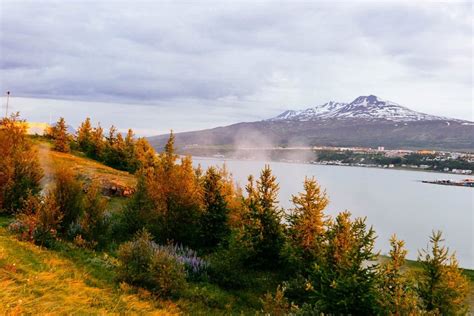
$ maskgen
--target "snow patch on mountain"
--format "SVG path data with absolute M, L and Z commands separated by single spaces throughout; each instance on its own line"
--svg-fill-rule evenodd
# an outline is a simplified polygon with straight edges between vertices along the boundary
M 333 101 L 314 107 L 299 111 L 291 110 L 286 111 L 276 117 L 270 119 L 267 121 L 284 121 L 288 120 L 295 121 L 308 121 L 328 119 L 354 119 L 377 120 L 387 120 L 397 122 L 401 122 L 435 120 L 452 120 L 448 118 L 436 116 L 414 111 L 391 101 L 383 100 L 373 95 L 367 96 L 360 96 L 350 103 L 342 103 Z

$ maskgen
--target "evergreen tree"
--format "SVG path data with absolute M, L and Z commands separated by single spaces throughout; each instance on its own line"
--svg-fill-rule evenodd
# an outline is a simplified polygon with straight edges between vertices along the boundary
M 275 177 L 272 174 L 270 167 L 267 164 L 262 171 L 254 187 L 253 178 L 249 176 L 249 183 L 246 188 L 248 196 L 245 202 L 246 212 L 246 216 L 243 230 L 242 243 L 248 247 L 248 252 L 246 260 L 248 265 L 249 264 L 259 268 L 271 268 L 280 264 L 280 256 L 284 241 L 284 232 L 282 222 L 282 211 L 278 206 L 278 202 L 277 198 L 279 187 Z
M 393 235 L 390 240 L 391 247 L 389 260 L 382 265 L 380 269 L 380 286 L 381 314 L 394 315 L 413 315 L 421 313 L 418 308 L 418 298 L 414 289 L 414 285 L 411 279 L 402 272 L 402 269 L 405 263 L 405 259 L 407 252 L 404 248 L 404 241 L 400 240 L 397 240 L 395 235 Z
M 70 138 L 67 132 L 67 126 L 65 121 L 63 117 L 61 117 L 56 124 L 53 129 L 54 149 L 55 150 L 60 152 L 64 152 L 66 153 L 70 151 L 69 142 L 70 142 Z
M 107 165 L 117 169 L 123 170 L 127 170 L 127 164 L 125 148 L 125 144 L 122 134 L 118 133 L 115 127 L 112 125 L 109 131 L 109 136 L 107 137 L 106 150 L 104 160 Z
M 103 158 L 105 146 L 104 139 L 103 130 L 99 123 L 97 127 L 96 127 L 92 130 L 91 139 L 91 148 L 88 154 L 88 156 L 92 158 L 97 160 L 101 160 Z
M 81 124 L 78 129 L 76 134 L 77 134 L 76 138 L 78 145 L 80 149 L 81 150 L 89 156 L 92 151 L 92 128 L 91 124 L 90 119 L 88 116 L 85 121 L 81 123 Z
M 17 113 L 8 118 L 0 119 L 0 212 L 13 213 L 21 209 L 25 200 L 30 194 L 35 195 L 39 193 L 40 189 L 40 183 L 43 173 L 40 167 L 37 152 L 33 147 L 26 134 L 26 126 L 25 122 L 19 119 L 19 114 Z
M 169 138 L 165 146 L 165 150 L 164 151 L 161 155 L 161 163 L 165 172 L 169 172 L 175 167 L 175 163 L 178 157 L 175 152 L 174 141 L 175 143 L 175 137 L 173 133 L 171 130 Z
M 147 176 L 143 173 L 139 173 L 136 191 L 127 203 L 120 215 L 119 226 L 115 235 L 120 237 L 122 239 L 126 240 L 133 235 L 144 228 L 146 228 L 152 231 L 157 231 L 157 214 L 152 200 L 149 194 L 147 186 Z
M 136 170 L 143 169 L 154 168 L 156 165 L 156 154 L 155 150 L 151 146 L 145 138 L 139 138 L 135 144 L 135 150 Z
M 289 228 L 288 232 L 293 246 L 303 253 L 302 254 L 307 262 L 312 264 L 313 260 L 318 256 L 321 250 L 325 229 L 325 221 L 323 212 L 329 202 L 326 194 L 320 187 L 314 178 L 310 179 L 306 178 L 304 182 L 304 191 L 296 196 L 292 196 L 292 200 L 294 207 L 287 217 Z
M 308 287 L 311 292 L 312 304 L 319 313 L 363 315 L 371 315 L 376 313 L 378 309 L 378 299 L 377 286 L 378 279 L 376 262 L 378 254 L 373 252 L 374 244 L 376 239 L 374 230 L 371 228 L 367 230 L 365 219 L 357 218 L 351 221 L 349 212 L 343 212 L 336 217 L 335 222 L 330 223 L 327 231 L 323 255 L 314 266 L 310 274 Z
M 434 232 L 430 238 L 430 246 L 420 252 L 418 260 L 421 264 L 423 269 L 420 275 L 418 275 L 418 293 L 422 300 L 423 308 L 430 312 L 437 313 L 443 315 L 462 315 L 468 312 L 468 305 L 466 299 L 469 293 L 469 283 L 466 277 L 460 271 L 454 254 L 449 255 L 449 250 L 441 244 L 444 240 L 440 231 Z
M 124 141 L 125 152 L 126 162 L 126 167 L 127 171 L 134 173 L 137 170 L 138 166 L 138 162 L 135 157 L 135 140 L 134 138 L 135 136 L 132 129 L 128 129 L 128 131 Z
M 200 220 L 202 245 L 206 248 L 211 249 L 224 242 L 227 240 L 230 234 L 230 229 L 228 219 L 229 210 L 224 196 L 222 178 L 218 171 L 214 167 L 210 167 L 207 171 L 203 179 L 204 201 L 204 212 Z

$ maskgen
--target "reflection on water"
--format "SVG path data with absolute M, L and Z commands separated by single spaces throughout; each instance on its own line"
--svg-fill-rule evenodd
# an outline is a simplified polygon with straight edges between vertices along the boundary
M 448 246 L 455 251 L 461 267 L 474 268 L 474 189 L 470 188 L 424 184 L 419 180 L 452 179 L 462 179 L 467 176 L 451 175 L 427 172 L 332 166 L 270 162 L 271 167 L 280 184 L 280 204 L 286 208 L 291 207 L 290 196 L 302 190 L 302 184 L 305 176 L 314 176 L 329 195 L 330 203 L 326 211 L 331 216 L 348 209 L 354 216 L 367 216 L 368 223 L 373 225 L 378 235 L 377 246 L 384 254 L 389 252 L 389 236 L 396 232 L 398 238 L 406 241 L 409 259 L 417 259 L 417 250 L 426 247 L 431 230 L 442 230 Z M 259 161 L 248 161 L 226 160 L 226 165 L 241 186 L 245 185 L 249 174 L 257 175 L 267 162 Z M 222 165 L 225 160 L 194 157 L 194 163 L 206 168 L 211 165 Z

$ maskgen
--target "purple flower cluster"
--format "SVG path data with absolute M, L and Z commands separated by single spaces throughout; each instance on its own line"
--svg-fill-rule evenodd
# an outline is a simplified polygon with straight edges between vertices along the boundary
M 205 277 L 209 266 L 208 262 L 198 256 L 196 251 L 182 245 L 173 244 L 163 245 L 158 245 L 153 243 L 156 250 L 165 252 L 176 259 L 179 262 L 183 264 L 185 268 L 189 278 L 195 279 L 199 279 Z

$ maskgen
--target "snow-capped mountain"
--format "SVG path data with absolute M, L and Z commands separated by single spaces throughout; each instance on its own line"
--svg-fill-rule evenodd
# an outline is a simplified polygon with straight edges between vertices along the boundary
M 418 149 L 464 150 L 469 151 L 474 151 L 474 122 L 430 115 L 414 111 L 390 101 L 382 100 L 373 95 L 359 97 L 349 103 L 329 102 L 322 105 L 298 111 L 292 110 L 286 111 L 274 118 L 260 121 L 235 123 L 237 124 L 199 131 L 181 133 L 175 134 L 177 146 L 224 146 L 231 148 L 238 148 L 243 141 L 249 146 L 259 147 L 277 146 L 288 147 L 293 145 L 298 146 L 352 146 L 373 147 L 382 146 L 393 149 L 405 148 Z M 160 135 L 148 139 L 157 148 L 161 148 L 167 141 L 169 135 Z
M 341 103 L 332 101 L 321 105 L 303 110 L 297 111 L 292 110 L 286 111 L 276 117 L 270 119 L 269 121 L 311 121 L 325 119 L 355 119 L 378 120 L 384 120 L 398 122 L 437 120 L 453 120 L 414 111 L 393 102 L 380 99 L 377 96 L 371 95 L 368 96 L 360 96 L 350 103 Z

